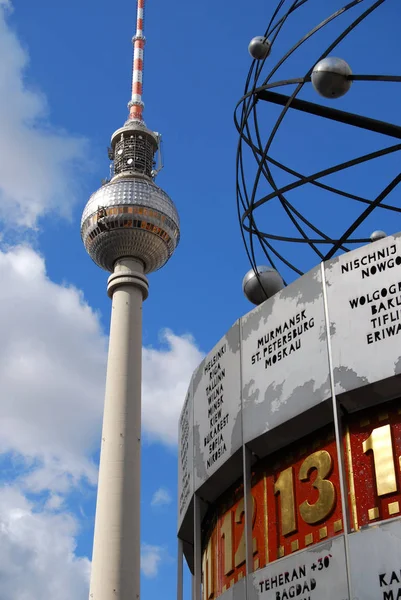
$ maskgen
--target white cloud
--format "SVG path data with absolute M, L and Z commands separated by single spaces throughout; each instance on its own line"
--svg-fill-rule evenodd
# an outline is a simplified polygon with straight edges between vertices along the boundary
M 52 510 L 56 511 L 61 509 L 62 508 L 64 503 L 64 499 L 63 496 L 56 494 L 50 494 L 50 495 L 47 501 L 46 500 L 45 508 L 50 511 Z
M 85 302 L 80 292 L 74 288 L 57 285 L 50 281 L 46 275 L 44 260 L 30 248 L 21 246 L 0 253 L 0 330 L 3 334 L 0 349 L 0 452 L 13 452 L 24 456 L 31 466 L 25 478 L 25 485 L 35 492 L 45 489 L 66 493 L 70 486 L 85 477 L 92 483 L 96 483 L 97 469 L 89 457 L 99 442 L 106 359 L 106 339 L 102 333 L 98 318 Z
M 169 491 L 167 489 L 163 488 L 158 488 L 153 495 L 151 502 L 151 506 L 161 506 L 170 504 L 172 501 L 171 495 Z
M 47 598 L 57 600 L 87 600 L 90 565 L 89 559 L 77 557 L 75 553 L 78 528 L 76 520 L 68 514 L 56 514 L 45 511 L 40 511 L 15 487 L 1 487 L 0 493 L 0 600 L 35 600 Z
M 191 335 L 178 336 L 169 330 L 165 330 L 160 339 L 165 345 L 164 349 L 143 348 L 143 424 L 144 430 L 150 440 L 173 445 L 177 444 L 178 426 L 178 419 L 187 391 L 193 371 L 202 360 L 203 355 L 197 347 Z
M 30 60 L 15 34 L 8 26 L 5 15 L 11 7 L 11 1 L 0 0 L 0 56 L 8 58 L 0 61 L 0 215 L 8 226 L 19 225 L 26 227 L 35 227 L 37 218 L 53 209 L 67 217 L 77 194 L 74 165 L 84 156 L 85 142 L 81 139 L 51 127 L 48 121 L 48 109 L 45 96 L 36 90 L 28 89 L 25 82 L 25 74 Z
M 145 543 L 141 545 L 141 569 L 144 575 L 149 578 L 156 577 L 164 554 L 165 553 L 163 547 L 155 545 L 150 545 Z

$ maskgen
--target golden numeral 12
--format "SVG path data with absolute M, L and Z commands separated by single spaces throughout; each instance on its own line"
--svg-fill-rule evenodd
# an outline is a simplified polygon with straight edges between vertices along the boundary
M 234 569 L 233 554 L 232 550 L 233 524 L 232 522 L 233 518 L 233 514 L 230 509 L 225 515 L 221 527 L 221 535 L 223 539 L 224 555 L 224 575 L 227 576 L 231 574 Z
M 243 564 L 246 560 L 245 528 L 245 525 L 244 525 L 242 534 L 239 542 L 238 547 L 235 553 L 235 567 L 237 568 Z M 242 498 L 237 507 L 235 514 L 235 524 L 241 524 L 243 517 L 245 513 L 244 504 L 244 499 Z M 254 524 L 256 516 L 256 505 L 254 497 L 252 495 L 252 529 Z M 255 538 L 253 538 L 253 553 L 256 553 L 257 549 L 257 542 Z
M 227 576 L 231 574 L 234 570 L 234 569 L 239 567 L 246 561 L 245 536 L 245 525 L 235 553 L 233 553 L 233 512 L 230 510 L 224 517 L 221 529 L 221 536 L 223 540 L 224 564 L 224 575 Z M 244 515 L 244 499 L 242 498 L 237 506 L 234 517 L 235 525 L 241 525 Z M 252 508 L 253 512 L 252 517 L 252 525 L 254 524 L 256 516 L 256 505 L 254 497 L 252 495 Z M 257 552 L 257 543 L 255 538 L 253 538 L 253 553 Z

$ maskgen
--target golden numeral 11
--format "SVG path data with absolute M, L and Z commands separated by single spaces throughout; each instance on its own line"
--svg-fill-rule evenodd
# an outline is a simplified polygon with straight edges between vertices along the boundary
M 212 541 L 214 536 L 212 534 L 209 539 L 207 546 L 203 554 L 202 561 L 203 599 L 204 600 L 209 600 L 214 597 L 215 593 L 215 570 L 214 566 L 215 554 L 212 550 Z
M 280 473 L 280 474 L 274 485 L 274 491 L 275 495 L 280 494 L 281 518 L 281 529 L 284 536 L 292 533 L 297 530 L 295 510 L 294 489 L 294 480 L 293 467 L 289 467 Z
M 366 440 L 362 443 L 363 451 L 365 454 L 372 450 L 373 456 L 377 495 L 382 496 L 397 491 L 397 483 L 394 465 L 394 456 L 390 424 L 374 429 Z

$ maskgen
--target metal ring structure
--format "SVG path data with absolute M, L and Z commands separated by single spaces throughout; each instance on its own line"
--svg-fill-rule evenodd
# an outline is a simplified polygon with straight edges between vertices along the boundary
M 326 103 L 315 103 L 299 98 L 311 85 L 311 75 L 316 64 L 327 57 L 366 19 L 372 16 L 387 0 L 353 0 L 328 16 L 305 34 L 271 66 L 271 60 L 280 35 L 285 26 L 290 24 L 309 3 L 313 4 L 314 0 L 280 0 L 271 17 L 264 35 L 270 41 L 271 51 L 265 59 L 253 61 L 248 74 L 243 95 L 235 109 L 234 120 L 239 136 L 236 163 L 236 192 L 238 216 L 246 252 L 257 277 L 258 244 L 270 265 L 280 272 L 285 271 L 290 277 L 302 275 L 305 261 L 299 259 L 300 252 L 293 252 L 302 245 L 311 249 L 319 261 L 330 259 L 340 251 L 347 252 L 352 245 L 360 245 L 371 241 L 362 227 L 363 235 L 357 230 L 378 207 L 396 214 L 401 212 L 401 204 L 393 192 L 401 181 L 401 172 L 391 177 L 379 191 L 370 197 L 345 189 L 337 177 L 333 185 L 333 175 L 347 173 L 352 168 L 401 151 L 401 126 L 332 107 Z M 378 149 L 332 165 L 306 175 L 275 158 L 274 149 L 283 121 L 299 113 L 312 115 L 320 120 L 342 123 L 352 128 L 378 133 L 382 144 Z M 308 186 L 313 186 L 314 191 L 357 203 L 362 209 L 352 222 L 340 225 L 341 231 L 334 236 L 326 231 L 318 224 L 319 212 L 312 218 L 306 215 L 302 207 L 292 200 L 295 191 L 306 197 Z M 314 57 L 313 62 L 302 77 L 275 80 L 275 74 L 286 67 L 287 63 L 304 44 L 327 27 L 329 37 L 334 23 L 339 25 L 333 40 L 319 56 Z M 275 203 L 276 211 L 281 207 L 286 229 L 285 235 L 278 232 L 279 226 L 260 226 L 262 206 L 265 216 Z M 381 82 L 382 86 L 401 83 L 401 75 L 351 75 L 346 78 L 361 85 L 365 82 Z M 267 129 L 267 135 L 263 139 L 267 108 L 270 118 L 273 112 L 272 104 L 281 107 L 276 120 Z M 277 93 L 275 89 L 287 87 L 292 90 L 288 95 Z M 254 177 L 248 176 L 251 163 L 256 171 Z M 378 89 L 377 102 L 384 91 Z M 281 184 L 285 176 L 290 183 Z M 349 24 L 342 28 L 345 19 Z M 306 266 L 311 268 L 315 263 Z

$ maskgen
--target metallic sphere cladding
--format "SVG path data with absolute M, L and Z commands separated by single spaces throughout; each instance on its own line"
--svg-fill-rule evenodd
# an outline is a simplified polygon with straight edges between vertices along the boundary
M 345 61 L 339 58 L 333 57 L 327 57 L 317 63 L 313 70 L 311 78 L 313 87 L 322 97 L 335 99 L 339 98 L 347 93 L 351 86 L 352 82 L 348 77 L 352 75 L 351 69 Z
M 122 174 L 103 186 L 91 196 L 84 210 L 81 222 L 81 236 L 87 251 L 95 263 L 103 269 L 112 272 L 116 261 L 120 258 L 129 256 L 140 259 L 144 264 L 144 272 L 149 273 L 157 270 L 163 266 L 172 255 L 179 241 L 179 217 L 174 204 L 167 194 L 150 179 L 130 176 Z
M 255 36 L 250 42 L 248 48 L 249 53 L 254 59 L 258 60 L 262 60 L 266 58 L 270 54 L 271 46 L 270 41 L 266 37 L 260 36 Z
M 243 291 L 248 300 L 257 306 L 284 288 L 284 282 L 280 275 L 276 270 L 266 266 L 258 266 L 256 268 L 259 276 L 259 281 L 253 269 L 249 270 L 244 277 L 242 284 Z
M 370 236 L 370 238 L 371 242 L 375 242 L 385 238 L 387 235 L 384 231 L 380 230 L 375 230 Z

